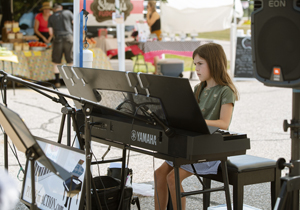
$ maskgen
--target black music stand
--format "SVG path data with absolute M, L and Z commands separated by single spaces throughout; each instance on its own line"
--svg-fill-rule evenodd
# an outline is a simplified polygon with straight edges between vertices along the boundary
M 64 180 L 66 180 L 71 177 L 71 174 L 59 165 L 51 160 L 47 158 L 43 151 L 30 132 L 28 128 L 22 120 L 19 115 L 8 108 L 1 104 L 0 105 L 0 123 L 3 128 L 19 151 L 24 152 L 31 163 L 31 174 L 32 196 L 32 201 L 30 209 L 37 209 L 37 206 L 35 202 L 35 182 L 34 165 L 35 161 L 38 161 L 59 177 Z
M 162 110 L 169 126 L 176 128 L 203 134 L 212 134 L 218 129 L 207 125 L 204 119 L 194 96 L 188 79 L 154 75 L 137 73 L 98 69 L 73 67 L 67 66 L 57 66 L 65 83 L 71 95 L 79 97 L 83 96 L 87 99 L 96 102 L 100 101 L 101 105 L 101 98 L 103 98 L 98 91 L 99 90 L 119 91 L 129 93 L 138 96 L 145 96 L 149 98 L 154 98 L 159 100 L 162 106 Z M 81 104 L 75 101 L 76 107 L 81 107 Z
M 119 111 L 105 107 L 103 107 L 93 101 L 63 93 L 40 85 L 30 82 L 26 81 L 22 79 L 11 75 L 0 69 L 0 72 L 3 76 L 4 81 L 10 80 L 16 82 L 20 83 L 30 88 L 36 88 L 50 92 L 58 95 L 59 96 L 66 97 L 78 102 L 82 107 L 85 114 L 85 138 L 86 164 L 86 168 L 89 169 L 91 165 L 92 154 L 90 148 L 90 138 L 91 140 L 90 131 L 90 115 L 92 111 L 93 107 L 103 108 L 104 109 L 116 113 L 120 113 Z M 49 170 L 57 170 L 61 177 L 65 172 L 58 170 L 60 166 L 50 160 L 46 158 L 43 152 L 40 148 L 38 144 L 33 143 L 33 138 L 25 124 L 19 122 L 20 127 L 17 126 L 12 128 L 10 122 L 4 117 L 2 123 L 2 117 L 0 123 L 6 124 L 4 128 L 9 130 L 8 134 L 13 136 L 12 139 L 16 139 L 17 147 L 19 150 L 25 152 L 32 148 L 35 155 L 31 155 L 47 167 L 48 165 L 50 166 Z M 96 189 L 93 182 L 91 180 L 91 174 L 90 170 L 86 170 L 85 178 L 86 180 L 86 192 L 89 192 L 90 192 L 91 188 L 91 182 L 93 183 L 93 187 Z M 91 193 L 86 193 L 86 205 L 86 209 L 91 210 Z M 5 146 L 5 162 L 8 165 L 7 145 L 3 145 Z M 96 192 L 97 205 L 99 205 L 99 198 Z M 25 144 L 20 137 L 24 137 L 26 140 Z M 21 135 L 17 134 L 17 136 L 15 131 L 21 131 Z M 4 92 L 5 100 L 6 98 L 6 88 Z M 65 180 L 71 176 L 65 176 L 64 174 Z M 8 109 L 3 106 L 3 110 L 8 110 Z M 36 209 L 34 205 L 32 205 L 32 209 Z M 129 116 L 124 113 L 121 113 L 122 115 Z M 34 164 L 32 160 L 31 165 Z

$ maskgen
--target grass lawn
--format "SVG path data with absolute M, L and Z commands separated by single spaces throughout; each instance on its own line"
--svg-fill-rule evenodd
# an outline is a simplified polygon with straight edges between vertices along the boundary
M 230 41 L 230 29 L 220 31 L 212 32 L 199 33 L 198 38 L 210 39 L 217 40 L 221 40 Z M 194 71 L 195 69 L 194 64 L 192 67 L 193 62 L 192 58 L 188 57 L 165 54 L 165 58 L 177 58 L 183 60 L 184 60 L 184 71 L 191 71 L 191 67 Z M 145 65 L 137 65 L 139 66 L 135 66 L 134 71 L 135 72 L 146 72 L 146 68 Z M 245 34 L 246 34 L 247 30 L 251 28 L 250 24 L 245 24 L 241 26 L 236 27 L 238 28 L 236 29 L 243 29 Z M 146 62 L 148 69 L 149 72 L 154 72 L 154 66 L 150 63 Z M 139 54 L 139 58 L 138 63 L 142 64 L 143 62 L 143 56 Z M 228 68 L 230 68 L 229 63 L 228 61 Z M 133 61 L 135 62 L 135 57 Z

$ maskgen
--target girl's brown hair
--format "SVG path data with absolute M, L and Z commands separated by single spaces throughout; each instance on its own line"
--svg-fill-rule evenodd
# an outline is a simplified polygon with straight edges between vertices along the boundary
M 217 84 L 224 86 L 229 86 L 234 93 L 237 101 L 239 99 L 239 95 L 238 92 L 229 75 L 227 72 L 227 59 L 224 51 L 221 45 L 214 43 L 208 43 L 198 47 L 193 53 L 193 60 L 196 55 L 197 55 L 204 59 L 207 63 L 209 68 L 211 77 L 212 77 Z M 195 92 L 195 96 L 199 104 L 199 95 L 201 90 L 201 86 L 199 86 Z M 204 81 L 204 88 L 206 85 L 206 81 Z

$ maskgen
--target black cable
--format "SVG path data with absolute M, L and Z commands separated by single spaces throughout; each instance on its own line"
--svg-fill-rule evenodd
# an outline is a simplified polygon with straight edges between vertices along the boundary
M 106 188 L 103 182 L 100 174 L 100 170 L 98 161 L 94 153 L 93 152 L 91 146 L 90 149 L 92 153 L 92 155 L 95 159 L 97 163 L 96 165 L 97 165 L 98 172 L 100 181 L 102 185 L 104 190 L 103 189 L 104 193 L 104 197 L 105 205 L 107 209 L 108 210 L 109 210 L 106 200 L 106 193 L 105 188 Z M 91 123 L 90 125 L 90 129 L 91 131 L 94 124 Z M 100 207 L 102 210 L 101 204 Z M 97 192 L 98 191 L 94 192 L 97 193 Z
M 150 102 L 145 102 L 138 104 L 133 101 L 129 99 L 126 100 L 119 104 L 116 108 L 118 110 L 120 110 L 124 104 L 129 103 L 135 106 L 135 108 L 143 105 L 160 105 L 160 103 Z
M 23 173 L 24 175 L 24 170 L 19 160 L 17 151 L 14 144 L 13 145 L 13 149 L 12 147 L 9 141 L 8 140 L 8 144 L 11 150 L 17 161 L 19 166 L 20 166 L 21 170 Z M 1 125 L 0 128 L 3 134 L 4 134 L 4 131 Z
M 101 177 L 100 172 L 99 164 L 97 164 L 97 167 L 100 181 L 103 187 L 105 188 L 104 184 Z M 109 210 L 108 205 L 107 207 L 106 196 L 106 192 L 104 189 L 104 199 L 107 210 Z M 98 161 L 96 157 L 92 151 L 92 148 L 91 151 L 93 155 L 93 156 L 95 159 L 97 163 Z M 100 209 L 102 210 L 102 207 L 100 202 Z M 97 193 L 97 192 L 98 191 L 94 192 Z
M 8 145 L 9 145 L 11 150 L 17 161 L 19 166 L 20 166 L 21 170 L 23 173 L 24 175 L 24 170 L 19 160 L 17 151 L 14 144 L 13 143 L 13 148 L 12 147 L 10 143 L 9 142 L 8 140 Z M 0 128 L 3 134 L 4 134 L 4 131 L 1 125 Z M 14 148 L 14 151 L 13 149 Z
M 75 134 L 71 147 L 73 147 L 76 139 L 76 135 Z
M 10 146 L 10 148 L 17 161 L 20 168 L 23 173 L 24 176 L 24 170 L 19 160 L 18 154 L 16 150 L 15 145 L 13 145 L 14 147 L 14 151 L 10 143 L 8 142 L 10 141 L 7 141 L 9 146 Z M 3 76 L 1 80 L 1 92 L 2 102 L 4 102 L 4 95 L 3 91 L 4 87 L 4 81 L 5 77 Z M 5 133 L 1 125 L 0 127 L 3 134 Z
M 120 201 L 121 201 L 123 197 L 124 193 L 125 186 L 126 182 L 124 183 L 124 187 L 121 193 Z M 127 167 L 129 171 L 129 161 L 130 149 L 128 152 L 127 163 Z M 134 114 L 135 117 L 138 111 L 142 106 L 138 106 Z M 131 130 L 133 129 L 134 123 L 135 118 L 132 118 L 132 125 Z M 120 210 L 121 204 L 121 202 L 120 202 L 118 208 L 118 210 Z M 130 143 L 127 145 L 130 146 Z
M 14 155 L 21 169 L 21 170 L 23 173 L 24 175 L 24 170 L 19 160 L 17 152 L 15 148 L 15 147 L 14 143 L 13 145 L 15 152 L 14 152 L 12 147 L 10 143 L 8 141 L 8 144 L 10 147 L 12 151 L 12 152 Z
M 1 84 L 1 90 L 2 102 L 4 102 L 4 95 L 3 91 L 4 87 L 4 81 L 5 77 L 3 76 L 2 75 Z

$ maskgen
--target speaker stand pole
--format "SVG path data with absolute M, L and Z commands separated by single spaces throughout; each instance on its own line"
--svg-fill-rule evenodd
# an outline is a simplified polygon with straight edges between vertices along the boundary
M 286 164 L 285 161 L 280 163 L 279 162 L 280 158 L 278 161 L 279 168 L 282 169 L 286 166 L 290 168 L 289 174 L 286 176 L 281 178 L 282 182 L 281 192 L 277 200 L 275 205 L 274 210 L 280 209 L 284 209 L 299 210 L 299 200 L 300 178 L 300 89 L 295 89 L 294 87 L 293 91 L 292 106 L 292 119 L 290 124 L 287 123 L 287 120 L 284 121 L 284 131 L 287 131 L 290 127 L 291 147 L 291 159 L 290 163 Z
M 295 125 L 290 128 L 291 140 L 291 162 L 295 167 L 290 168 L 290 176 L 292 177 L 296 177 L 300 175 L 299 171 L 300 165 L 299 167 L 300 151 L 300 141 L 299 143 L 300 135 L 300 128 L 299 124 L 300 116 L 300 89 L 293 89 L 293 96 L 292 101 L 293 99 L 292 110 L 292 119 L 291 124 Z M 293 209 L 299 209 L 299 185 L 295 185 L 297 186 L 297 190 L 293 191 Z

